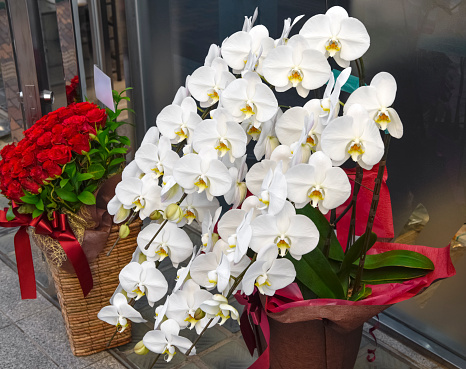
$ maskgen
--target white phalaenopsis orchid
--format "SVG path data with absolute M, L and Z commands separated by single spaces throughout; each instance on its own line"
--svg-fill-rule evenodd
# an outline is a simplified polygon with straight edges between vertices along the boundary
M 211 299 L 214 296 L 209 292 L 200 288 L 201 287 L 192 280 L 186 281 L 181 290 L 179 290 L 168 297 L 169 301 L 169 307 L 165 315 L 170 319 L 174 319 L 180 326 L 182 328 L 196 329 L 196 333 L 199 335 L 203 328 L 202 320 L 208 320 L 197 311 L 202 303 L 207 300 Z
M 237 159 L 243 156 L 246 152 L 247 136 L 243 129 L 225 109 L 220 108 L 211 113 L 212 119 L 207 119 L 201 122 L 197 127 L 193 136 L 193 148 L 198 152 L 205 147 L 210 147 L 216 150 L 219 157 L 223 157 L 228 153 L 231 164 Z
M 152 212 L 161 208 L 161 198 L 160 200 L 161 189 L 156 182 L 150 178 L 144 178 L 142 180 L 138 178 L 128 178 L 123 180 L 116 186 L 115 191 L 116 196 L 125 209 L 132 209 L 135 211 L 139 211 L 139 215 L 142 220 L 149 216 Z
M 187 195 L 187 196 L 180 205 L 183 212 L 184 220 L 178 225 L 180 226 L 186 224 L 184 223 L 191 224 L 194 219 L 200 224 L 202 224 L 208 213 L 212 214 L 218 209 L 219 205 L 218 199 L 214 198 L 210 201 L 207 198 L 205 193 L 198 193 L 194 192 L 194 193 Z
M 140 313 L 127 303 L 126 297 L 122 293 L 118 293 L 113 297 L 113 301 L 111 306 L 106 306 L 101 309 L 97 315 L 99 319 L 104 321 L 109 324 L 116 326 L 117 330 L 121 333 L 128 327 L 128 323 L 127 319 L 137 323 L 142 323 L 147 321 L 141 317 Z
M 384 145 L 377 127 L 365 108 L 358 104 L 353 104 L 347 111 L 345 116 L 339 117 L 330 122 L 322 134 L 322 150 L 332 159 L 333 165 L 338 166 L 342 164 L 351 157 L 355 161 L 364 169 L 369 170 L 382 159 L 384 151 Z
M 141 264 L 135 262 L 131 262 L 122 269 L 119 275 L 120 284 L 127 293 L 128 298 L 134 298 L 137 300 L 146 294 L 149 305 L 153 306 L 155 302 L 165 296 L 168 288 L 168 284 L 162 273 L 155 267 L 155 263 L 151 261 L 146 261 Z
M 253 251 L 258 252 L 263 248 L 273 244 L 279 249 L 281 256 L 285 256 L 288 251 L 294 259 L 300 260 L 301 256 L 310 252 L 316 247 L 319 239 L 319 233 L 315 225 L 308 217 L 296 213 L 295 209 L 291 203 L 286 201 L 281 212 L 276 215 L 270 215 L 268 214 L 259 216 L 253 220 L 251 224 L 253 232 L 252 241 L 251 239 L 250 247 Z
M 215 44 L 211 44 L 209 48 L 208 52 L 205 58 L 204 65 L 205 66 L 210 67 L 215 59 L 221 57 L 221 50 L 219 46 Z
M 147 144 L 149 144 L 158 145 L 160 137 L 160 133 L 157 127 L 153 126 L 147 130 L 147 131 L 141 143 L 141 146 Z
M 215 243 L 218 238 L 216 237 L 214 241 L 214 228 L 217 223 L 221 213 L 223 207 L 219 207 L 213 215 L 209 212 L 206 217 L 202 224 L 202 235 L 201 233 L 202 251 L 207 253 L 211 251 Z
M 349 17 L 345 9 L 335 5 L 324 14 L 315 15 L 306 21 L 299 33 L 307 39 L 311 47 L 321 52 L 327 56 L 333 57 L 339 66 L 343 68 L 349 67 L 350 61 L 360 58 L 366 52 L 370 45 L 370 38 L 365 27 L 362 22 L 355 18 Z
M 291 168 L 287 171 L 286 176 L 288 187 L 288 196 L 289 200 L 294 202 L 297 209 L 299 209 L 310 203 L 314 207 L 318 207 L 323 214 L 327 213 L 329 209 L 333 209 L 344 203 L 351 194 L 351 186 L 345 172 L 340 167 L 332 167 L 332 160 L 322 152 L 316 152 L 309 158 L 309 164 L 300 164 Z
M 210 200 L 215 196 L 221 196 L 228 192 L 231 187 L 231 178 L 227 168 L 222 162 L 218 160 L 218 156 L 216 150 L 211 147 L 203 147 L 198 154 L 188 154 L 179 159 L 175 165 L 173 172 L 174 177 L 177 183 L 184 188 L 186 193 L 201 192 L 205 191 L 208 199 Z
M 264 122 L 270 119 L 276 114 L 278 107 L 278 102 L 272 90 L 266 85 L 262 81 L 259 75 L 254 72 L 247 72 L 244 76 L 230 83 L 224 91 L 220 100 L 222 105 L 234 118 L 238 123 L 252 117 L 259 122 Z
M 292 152 L 292 158 L 290 163 L 290 167 L 294 166 L 301 163 L 308 161 L 313 147 L 309 144 L 310 138 L 309 134 L 312 128 L 316 123 L 316 119 L 312 113 L 310 116 L 306 116 L 302 130 L 299 140 L 291 145 L 290 148 Z
M 220 220 L 218 224 L 218 231 L 221 239 L 228 243 L 228 247 L 226 253 L 230 261 L 237 263 L 246 255 L 252 236 L 252 231 L 251 222 L 254 217 L 254 208 L 247 211 L 240 209 L 232 209 L 225 213 Z
M 403 134 L 403 126 L 398 114 L 394 109 L 390 107 L 393 103 L 395 99 L 397 88 L 396 81 L 392 75 L 386 72 L 379 72 L 372 80 L 369 86 L 363 86 L 354 91 L 347 100 L 344 109 L 345 115 L 350 107 L 355 104 L 359 104 L 366 108 L 370 116 L 377 124 L 381 130 L 388 130 L 391 136 L 397 138 L 401 138 Z
M 128 164 L 125 168 L 122 173 L 122 180 L 124 180 L 128 178 L 137 178 L 141 179 L 144 175 L 144 173 L 139 167 L 135 161 L 134 160 Z M 158 144 L 158 140 L 157 138 L 157 142 Z
M 328 80 L 330 76 L 331 70 L 330 66 L 324 55 L 320 52 L 310 48 L 307 41 L 303 36 L 295 35 L 288 41 L 286 45 L 279 46 L 268 53 L 267 57 L 264 61 L 262 70 L 265 78 L 268 82 L 275 86 L 277 92 L 283 92 L 295 87 L 299 95 L 304 98 L 308 95 L 309 91 L 323 86 Z
M 146 333 L 143 338 L 143 344 L 151 351 L 158 354 L 166 354 L 164 359 L 168 362 L 171 361 L 176 352 L 176 348 L 184 354 L 192 345 L 192 342 L 188 339 L 179 335 L 180 327 L 176 321 L 172 319 L 168 319 L 160 325 L 160 330 L 153 330 Z M 195 356 L 196 350 L 194 347 L 190 354 Z
M 163 109 L 157 116 L 156 121 L 157 126 L 162 134 L 170 139 L 172 143 L 178 143 L 186 139 L 190 143 L 192 134 L 197 125 L 202 121 L 201 117 L 197 114 L 197 106 L 195 100 L 191 97 L 185 97 L 180 105 L 169 105 Z
M 180 267 L 177 272 L 176 283 L 174 289 L 173 287 L 172 293 L 176 292 L 183 286 L 185 282 L 190 279 L 189 274 L 192 263 L 195 257 L 199 255 L 200 251 L 200 249 L 197 251 L 194 249 L 190 260 L 186 267 Z
M 219 325 L 223 325 L 230 316 L 231 314 L 231 318 L 238 321 L 238 324 L 240 324 L 240 316 L 237 310 L 232 306 L 228 304 L 228 299 L 222 295 L 216 294 L 211 299 L 206 301 L 202 304 L 200 308 L 204 311 L 209 319 L 212 318 L 219 317 L 222 319 Z
M 152 223 L 146 226 L 139 234 L 137 238 L 137 245 L 146 256 L 148 261 L 162 261 L 165 257 L 169 257 L 174 267 L 177 267 L 179 263 L 187 259 L 192 254 L 193 244 L 189 237 L 184 230 L 180 229 L 174 224 L 169 222 L 162 228 L 153 241 L 152 241 L 146 250 L 146 247 L 161 227 L 161 224 Z
M 283 173 L 283 163 L 281 162 L 277 164 L 274 160 L 265 160 L 254 165 L 250 170 L 246 176 L 246 183 L 248 188 L 254 195 L 258 196 L 260 201 L 263 203 L 262 210 L 269 214 L 274 215 L 279 213 L 285 204 L 287 191 L 285 175 Z
M 305 16 L 303 15 L 299 15 L 301 16 L 297 16 L 291 23 L 291 18 L 288 18 L 284 20 L 284 25 L 281 37 L 277 40 L 275 42 L 277 47 L 278 46 L 284 45 L 287 43 L 289 34 L 294 25 Z
M 320 118 L 321 122 L 324 126 L 328 124 L 331 120 L 338 116 L 339 110 L 340 110 L 339 97 L 342 88 L 345 84 L 349 77 L 351 73 L 351 69 L 352 68 L 348 67 L 341 72 L 335 81 L 333 73 L 331 74 L 330 79 L 324 92 L 323 98 L 320 103 L 322 111 Z
M 173 166 L 180 157 L 172 150 L 170 140 L 168 137 L 162 136 L 157 145 L 149 143 L 143 145 L 135 152 L 135 161 L 141 170 L 143 170 L 146 175 L 151 175 L 157 178 L 164 175 L 166 171 L 172 172 Z
M 109 214 L 114 216 L 112 221 L 116 224 L 118 224 L 124 221 L 129 217 L 131 213 L 131 209 L 126 209 L 121 202 L 117 197 L 118 196 L 114 196 L 108 203 L 107 205 L 107 209 Z
M 190 92 L 187 87 L 189 79 L 190 79 L 190 75 L 189 74 L 186 78 L 185 82 L 185 86 L 180 86 L 176 93 L 174 98 L 172 102 L 172 105 L 176 105 L 181 106 L 182 103 L 185 98 L 191 96 Z
M 247 133 L 254 138 L 254 136 L 258 137 L 256 145 L 254 147 L 254 153 L 257 160 L 259 161 L 265 156 L 266 159 L 270 159 L 271 154 L 275 149 L 280 144 L 275 131 L 275 127 L 277 122 L 283 114 L 282 110 L 279 108 L 273 118 L 265 122 L 261 123 L 259 130 L 252 125 L 247 129 Z
M 246 158 L 246 154 L 243 157 L 236 160 L 234 166 L 229 168 L 229 172 L 232 179 L 232 185 L 230 189 L 224 196 L 225 201 L 232 206 L 233 209 L 235 209 L 242 203 L 245 198 L 247 193 L 247 189 L 246 184 L 244 181 L 247 171 Z
M 200 106 L 204 108 L 211 106 L 217 103 L 223 91 L 229 83 L 235 80 L 235 76 L 229 72 L 227 63 L 221 58 L 217 57 L 212 61 L 210 66 L 202 66 L 194 71 L 189 80 L 188 87 L 193 97 L 200 102 Z
M 250 295 L 253 293 L 255 285 L 257 287 L 260 293 L 269 296 L 273 296 L 276 290 L 282 289 L 290 284 L 295 280 L 296 272 L 292 262 L 284 258 L 278 259 L 278 248 L 273 244 L 272 244 L 263 248 L 258 252 L 256 260 L 246 272 L 243 279 L 242 290 L 246 295 Z

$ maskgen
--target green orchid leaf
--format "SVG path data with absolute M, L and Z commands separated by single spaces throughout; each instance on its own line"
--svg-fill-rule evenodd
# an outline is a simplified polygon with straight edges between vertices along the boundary
M 420 269 L 433 270 L 435 269 L 433 262 L 428 257 L 416 252 L 408 250 L 392 250 L 383 253 L 371 255 L 367 255 L 365 262 L 364 269 L 375 269 L 387 267 L 400 267 Z
M 96 199 L 94 195 L 91 192 L 87 191 L 83 191 L 78 195 L 78 199 L 83 203 L 87 205 L 93 205 L 96 203 Z
M 357 301 L 362 300 L 371 295 L 372 291 L 372 289 L 363 284 L 361 288 L 358 293 L 358 294 L 351 296 L 350 300 L 353 301 Z
M 350 247 L 343 260 L 340 270 L 338 274 L 341 280 L 347 280 L 350 273 L 351 267 L 354 262 L 360 258 L 364 251 L 364 247 L 366 240 L 366 233 L 364 235 L 357 239 L 354 244 Z M 369 241 L 368 245 L 369 245 L 368 249 L 370 249 L 375 243 L 377 239 L 377 235 L 372 232 L 369 236 Z
M 405 281 L 424 276 L 432 270 L 415 268 L 397 267 L 382 267 L 384 268 L 372 269 L 364 269 L 362 276 L 362 283 L 367 284 L 373 285 L 377 284 L 394 283 L 401 283 Z M 357 267 L 353 266 L 351 273 L 351 277 L 355 278 L 357 271 Z
M 306 216 L 313 221 L 317 228 L 320 234 L 318 246 L 317 246 L 322 252 L 324 247 L 327 236 L 331 227 L 329 223 L 323 214 L 317 209 L 308 204 L 301 209 L 296 209 L 296 214 L 301 214 Z M 339 261 L 343 260 L 345 255 L 341 246 L 333 230 L 331 230 L 331 239 L 329 253 L 329 258 Z
M 89 166 L 88 171 L 89 174 L 92 174 L 95 179 L 100 179 L 105 173 L 105 168 L 100 164 L 93 164 Z
M 62 200 L 70 202 L 77 202 L 78 200 L 78 199 L 75 193 L 70 191 L 64 190 L 66 189 L 57 188 L 56 191 L 57 194 Z

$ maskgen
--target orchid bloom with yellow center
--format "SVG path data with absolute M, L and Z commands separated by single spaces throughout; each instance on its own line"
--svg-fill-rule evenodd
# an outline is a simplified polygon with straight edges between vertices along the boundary
M 100 320 L 104 321 L 109 324 L 116 326 L 118 331 L 121 333 L 128 327 L 127 319 L 137 323 L 143 323 L 147 321 L 142 318 L 141 314 L 131 306 L 128 304 L 127 299 L 122 293 L 117 293 L 111 300 L 112 305 L 103 307 L 99 312 L 97 316 Z
M 210 299 L 205 301 L 200 307 L 206 314 L 208 318 L 220 317 L 221 321 L 218 325 L 223 325 L 227 319 L 231 318 L 238 321 L 238 325 L 240 322 L 240 316 L 237 310 L 232 306 L 228 304 L 228 299 L 220 294 L 216 294 Z
M 172 149 L 170 139 L 164 136 L 162 136 L 159 141 L 158 145 L 156 145 L 149 143 L 143 145 L 135 152 L 135 160 L 140 169 L 147 174 L 152 175 L 156 178 L 163 176 L 166 172 L 171 173 L 174 165 L 179 158 L 179 157 Z
M 119 275 L 120 284 L 126 292 L 128 297 L 138 300 L 146 294 L 149 305 L 153 306 L 155 302 L 165 296 L 168 288 L 168 284 L 164 276 L 159 270 L 155 268 L 155 263 L 152 261 L 145 261 L 141 264 L 135 262 L 131 262 L 122 269 Z

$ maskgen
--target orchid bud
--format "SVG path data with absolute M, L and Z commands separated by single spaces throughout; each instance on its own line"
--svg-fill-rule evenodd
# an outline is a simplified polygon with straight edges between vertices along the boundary
M 268 140 L 268 144 L 266 147 L 266 158 L 270 158 L 270 156 L 275 149 L 280 145 L 280 143 L 277 137 L 269 137 Z
M 149 217 L 152 220 L 156 220 L 160 219 L 160 218 L 162 215 L 160 211 L 158 210 L 156 210 L 152 212 Z
M 149 349 L 145 346 L 142 340 L 136 344 L 134 348 L 134 352 L 139 355 L 146 355 L 148 352 L 149 354 Z
M 138 259 L 138 263 L 141 264 L 145 261 L 147 261 L 147 256 L 141 252 L 139 255 Z
M 183 218 L 184 214 L 182 210 L 177 203 L 171 203 L 165 210 L 163 217 L 168 220 L 176 222 L 178 222 Z
M 212 233 L 212 244 L 215 245 L 219 239 L 219 237 L 218 233 Z
M 242 183 L 238 183 L 238 188 L 240 200 L 239 203 L 242 203 L 246 197 L 247 193 L 247 186 L 245 182 L 240 182 Z
M 204 318 L 206 314 L 202 309 L 198 308 L 195 312 L 194 317 L 195 320 L 200 320 Z
M 120 226 L 119 233 L 119 237 L 123 239 L 127 237 L 130 233 L 130 229 L 129 229 L 128 225 L 124 224 Z

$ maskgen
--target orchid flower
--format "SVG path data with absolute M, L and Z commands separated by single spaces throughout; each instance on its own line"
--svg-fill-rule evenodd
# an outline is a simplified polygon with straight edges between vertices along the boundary
M 221 50 L 219 46 L 215 44 L 211 44 L 209 48 L 208 52 L 205 58 L 204 65 L 205 66 L 209 67 L 212 66 L 212 62 L 217 58 L 221 57 Z
M 222 295 L 216 294 L 211 299 L 204 302 L 200 307 L 206 314 L 208 318 L 220 317 L 222 319 L 219 325 L 223 325 L 230 316 L 231 314 L 231 318 L 238 321 L 238 324 L 240 324 L 240 316 L 237 310 L 232 306 L 228 304 L 228 299 Z
M 278 46 L 285 45 L 288 41 L 288 37 L 291 30 L 296 23 L 304 17 L 304 15 L 296 16 L 292 23 L 290 18 L 288 18 L 284 20 L 284 25 L 281 37 L 277 40 L 276 41 L 276 46 Z
M 215 196 L 221 196 L 228 192 L 231 187 L 231 178 L 227 169 L 223 163 L 219 161 L 216 151 L 211 147 L 203 147 L 198 154 L 188 154 L 179 159 L 175 165 L 173 170 L 173 174 L 176 182 L 184 188 L 186 193 L 201 192 L 205 191 L 208 199 L 211 200 Z
M 246 272 L 243 278 L 242 285 L 242 290 L 246 295 L 250 295 L 253 293 L 255 285 L 257 287 L 260 293 L 269 296 L 273 296 L 276 290 L 284 288 L 293 282 L 296 276 L 296 271 L 291 261 L 283 258 L 278 260 L 278 248 L 273 244 L 272 244 L 263 248 L 258 252 L 256 260 Z
M 137 323 L 143 323 L 147 321 L 141 317 L 140 313 L 127 303 L 126 297 L 122 293 L 118 293 L 114 296 L 112 305 L 103 307 L 99 312 L 97 316 L 99 319 L 104 321 L 109 324 L 114 325 L 117 327 L 118 332 L 122 332 L 129 326 L 127 319 Z
M 208 200 L 205 193 L 198 193 L 194 192 L 196 193 L 189 194 L 185 199 L 180 205 L 180 207 L 183 211 L 184 217 L 184 221 L 180 222 L 180 226 L 186 224 L 191 224 L 194 219 L 200 224 L 206 219 L 208 213 L 214 213 L 218 209 L 219 205 L 218 199 L 214 197 L 211 201 Z
M 360 58 L 367 50 L 370 44 L 370 38 L 364 25 L 358 19 L 350 17 L 344 8 L 335 5 L 324 14 L 315 15 L 306 21 L 299 33 L 306 38 L 311 47 L 319 51 L 327 56 L 333 57 L 339 66 L 343 68 L 347 68 L 352 60 Z
M 292 158 L 290 164 L 291 167 L 304 162 L 308 161 L 311 154 L 312 148 L 313 148 L 309 142 L 309 134 L 312 128 L 316 124 L 312 113 L 310 116 L 305 116 L 305 119 L 302 131 L 299 140 L 291 145 L 290 148 L 292 151 Z
M 278 107 L 277 99 L 271 89 L 263 83 L 259 75 L 254 72 L 248 72 L 243 77 L 231 82 L 223 92 L 220 100 L 223 107 L 235 118 L 237 122 L 241 122 L 253 116 L 259 122 L 264 122 L 270 119 L 276 114 Z
M 225 213 L 220 220 L 218 224 L 218 230 L 220 237 L 229 245 L 226 253 L 229 260 L 238 263 L 242 257 L 246 255 L 252 236 L 252 231 L 251 222 L 254 216 L 254 209 L 247 211 L 240 209 L 232 209 Z
M 173 105 L 181 106 L 182 103 L 185 98 L 191 96 L 190 92 L 187 87 L 190 77 L 190 75 L 189 74 L 186 78 L 185 82 L 185 86 L 180 86 L 176 93 L 174 98 L 172 104 Z
M 255 195 L 259 197 L 259 199 L 263 204 L 262 209 L 269 214 L 274 215 L 280 212 L 285 204 L 287 191 L 286 186 L 286 180 L 282 170 L 283 165 L 282 162 L 277 164 L 273 161 L 264 161 L 261 162 L 254 165 L 250 170 L 246 176 L 246 183 L 249 190 Z M 264 169 L 267 170 L 264 177 Z M 260 188 L 258 185 L 260 182 Z
M 390 107 L 393 103 L 395 99 L 397 88 L 396 81 L 392 75 L 386 72 L 379 72 L 372 80 L 369 86 L 363 86 L 354 91 L 350 96 L 345 105 L 344 110 L 345 114 L 351 106 L 355 104 L 360 104 L 366 108 L 370 116 L 375 122 L 381 130 L 388 130 L 389 134 L 396 138 L 401 138 L 403 134 L 403 126 L 398 114 L 394 109 Z
M 160 133 L 157 127 L 155 126 L 153 126 L 149 128 L 145 134 L 143 139 L 141 143 L 141 146 L 147 144 L 149 144 L 158 145 L 160 137 Z
M 132 209 L 135 211 L 139 211 L 139 215 L 142 221 L 154 211 L 161 208 L 161 198 L 160 200 L 161 189 L 158 185 L 157 182 L 150 179 L 127 178 L 123 180 L 116 186 L 115 191 L 116 196 L 125 209 Z
M 193 251 L 192 256 L 189 262 L 186 266 L 187 267 L 180 267 L 177 271 L 176 283 L 174 289 L 173 287 L 172 293 L 176 292 L 183 286 L 186 281 L 190 279 L 190 278 L 189 274 L 192 263 L 195 257 L 199 255 L 200 251 L 200 248 L 197 252 L 194 248 Z
M 247 170 L 246 160 L 247 154 L 235 161 L 235 166 L 228 169 L 232 180 L 232 185 L 230 189 L 224 196 L 225 201 L 232 206 L 233 209 L 235 209 L 242 203 L 246 196 L 247 192 L 247 187 L 244 181 Z
M 309 160 L 309 164 L 300 164 L 289 169 L 286 175 L 288 190 L 288 198 L 295 203 L 295 207 L 299 209 L 310 203 L 314 207 L 318 207 L 323 214 L 327 213 L 329 209 L 333 209 L 341 205 L 347 200 L 351 193 L 351 186 L 345 172 L 340 167 L 332 167 L 332 160 L 321 151 L 313 154 Z
M 275 131 L 275 127 L 277 122 L 283 114 L 282 110 L 279 108 L 274 116 L 269 120 L 261 124 L 260 129 L 255 128 L 254 126 L 250 126 L 247 130 L 247 133 L 253 137 L 254 140 L 254 135 L 258 137 L 256 145 L 254 147 L 254 153 L 257 160 L 259 161 L 264 157 L 269 160 L 272 153 L 279 144 L 279 140 L 278 139 Z
M 304 98 L 308 95 L 309 91 L 323 86 L 329 79 L 331 72 L 330 66 L 324 55 L 320 52 L 310 48 L 307 41 L 303 36 L 295 35 L 285 45 L 279 46 L 268 53 L 267 57 L 264 61 L 262 70 L 265 78 L 268 82 L 275 86 L 277 92 L 283 92 L 295 87 L 299 95 Z
M 199 152 L 204 147 L 213 147 L 217 152 L 219 157 L 223 157 L 228 153 L 231 164 L 238 158 L 244 155 L 246 151 L 247 135 L 241 127 L 225 109 L 220 108 L 211 113 L 212 119 L 207 119 L 201 122 L 197 127 L 193 136 L 193 149 Z
M 337 118 L 330 122 L 322 134 L 322 149 L 332 160 L 334 166 L 338 166 L 344 163 L 350 157 L 364 169 L 369 170 L 382 159 L 384 151 L 384 145 L 379 133 L 378 129 L 364 107 L 358 104 L 353 104 L 347 111 L 345 116 Z
M 251 224 L 253 232 L 250 247 L 253 251 L 258 252 L 263 248 L 273 243 L 279 250 L 281 256 L 285 256 L 288 251 L 295 260 L 300 260 L 302 255 L 306 254 L 313 250 L 317 245 L 319 238 L 319 233 L 314 223 L 307 217 L 300 214 L 296 214 L 295 208 L 290 202 L 286 201 L 281 212 L 276 215 L 267 214 L 259 216 L 253 220 Z
M 123 289 L 127 292 L 127 296 L 130 298 L 140 299 L 142 296 L 147 295 L 147 299 L 150 306 L 153 306 L 155 302 L 165 296 L 168 288 L 168 283 L 163 275 L 155 266 L 154 262 L 146 261 L 141 264 L 135 262 L 131 262 L 122 269 L 119 275 L 119 279 Z
M 122 173 L 122 180 L 124 180 L 128 178 L 137 178 L 141 179 L 144 175 L 144 173 L 139 167 L 136 162 L 136 161 L 133 160 L 125 167 Z
M 212 61 L 210 66 L 202 66 L 194 71 L 189 80 L 189 84 L 188 86 L 192 96 L 200 102 L 200 106 L 204 108 L 211 106 L 217 103 L 223 91 L 229 83 L 235 80 L 235 76 L 229 72 L 227 63 L 221 58 L 217 57 Z
M 165 107 L 158 115 L 156 119 L 156 124 L 163 136 L 165 136 L 169 138 L 173 144 L 178 143 L 186 139 L 190 143 L 192 134 L 196 126 L 202 121 L 201 117 L 197 114 L 197 106 L 195 100 L 191 97 L 185 97 L 180 105 L 176 105 L 172 104 Z
M 166 354 L 164 359 L 168 362 L 170 362 L 176 353 L 176 349 L 184 353 L 192 346 L 192 342 L 188 339 L 179 335 L 180 327 L 176 321 L 172 319 L 168 319 L 160 325 L 160 330 L 153 330 L 146 333 L 143 338 L 143 344 L 151 351 L 158 354 Z M 195 348 L 193 348 L 190 355 L 195 355 Z
M 152 238 L 161 227 L 161 224 L 152 223 L 146 226 L 139 234 L 137 238 L 137 242 L 138 246 L 147 257 L 147 261 L 161 261 L 168 256 L 176 269 L 179 263 L 187 259 L 192 254 L 193 244 L 189 237 L 184 230 L 180 229 L 174 224 L 169 222 L 163 227 L 147 249 L 145 248 Z
M 140 147 L 135 154 L 135 161 L 144 173 L 153 175 L 155 179 L 163 175 L 167 169 L 171 172 L 174 164 L 180 157 L 172 150 L 170 140 L 168 137 L 162 136 L 159 141 L 158 145 L 156 145 L 149 143 L 142 145 Z
M 230 265 L 229 261 L 220 248 L 214 247 L 213 251 L 197 256 L 193 261 L 190 271 L 191 278 L 198 284 L 208 290 L 211 290 L 217 286 L 218 291 L 222 292 L 227 289 L 230 278 Z
M 207 218 L 202 222 L 202 235 L 201 233 L 202 250 L 206 253 L 210 252 L 215 244 L 213 231 L 215 226 L 217 223 L 221 213 L 223 207 L 219 207 L 215 212 L 213 216 L 210 212 L 207 214 Z
M 195 328 L 198 335 L 200 333 L 203 327 L 200 323 L 202 319 L 205 319 L 204 314 L 200 317 L 196 312 L 204 301 L 211 299 L 213 295 L 209 292 L 200 288 L 200 286 L 191 279 L 186 282 L 181 289 L 169 296 L 169 308 L 166 313 L 166 316 L 170 319 L 174 319 L 179 324 L 181 329 L 186 328 L 192 329 Z
M 322 114 L 321 112 L 320 116 L 323 126 L 327 125 L 330 121 L 338 116 L 340 106 L 339 101 L 339 96 L 342 88 L 345 84 L 349 77 L 351 73 L 351 69 L 352 68 L 348 67 L 341 72 L 337 78 L 336 83 L 335 81 L 333 73 L 331 73 L 330 79 L 324 92 L 323 98 L 321 101 Z
M 107 207 L 107 209 L 109 214 L 114 216 L 112 221 L 116 224 L 122 223 L 124 221 L 129 217 L 131 213 L 131 209 L 126 209 L 117 197 L 116 195 L 108 202 Z

